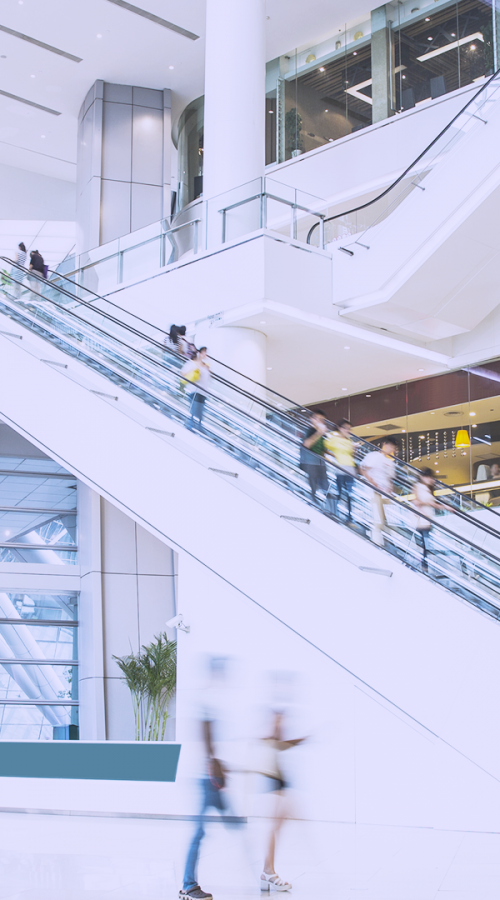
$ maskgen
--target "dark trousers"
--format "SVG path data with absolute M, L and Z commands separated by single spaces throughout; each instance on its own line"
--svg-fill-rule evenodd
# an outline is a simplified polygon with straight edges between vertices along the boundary
M 351 520 L 351 493 L 354 480 L 352 476 L 341 474 L 337 474 L 336 478 L 337 484 L 338 498 L 340 501 L 344 495 L 348 511 L 348 519 Z
M 415 533 L 416 537 L 416 541 L 422 549 L 422 566 L 426 571 L 428 567 L 427 556 L 429 551 L 430 529 L 423 529 L 419 530 L 417 529 Z
M 190 415 L 191 413 L 191 421 L 192 425 L 197 419 L 199 426 L 201 426 L 206 398 L 204 394 L 194 393 L 192 397 L 191 404 Z
M 326 465 L 324 461 L 321 457 L 318 457 L 318 463 L 313 464 L 307 463 L 302 463 L 302 468 L 306 473 L 308 477 L 313 500 L 316 500 L 316 492 L 319 490 L 328 491 L 328 480 L 326 470 Z
M 221 813 L 225 812 L 226 808 L 226 800 L 224 792 L 215 788 L 209 778 L 204 778 L 201 783 L 202 799 L 200 815 L 200 820 L 198 824 L 188 852 L 183 882 L 183 890 L 188 891 L 198 885 L 197 876 L 197 868 L 201 841 L 205 835 L 205 831 L 202 819 L 203 816 L 210 807 L 214 808 Z

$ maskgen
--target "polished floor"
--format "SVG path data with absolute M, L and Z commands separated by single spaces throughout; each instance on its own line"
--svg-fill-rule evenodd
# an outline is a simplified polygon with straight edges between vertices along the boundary
M 497 900 L 500 896 L 500 834 L 469 833 L 375 826 L 288 822 L 277 853 L 277 871 L 293 882 L 293 896 L 304 900 L 321 897 L 342 900 Z M 1 840 L 0 861 L 0 899 L 33 900 L 168 900 L 176 898 L 182 877 L 183 857 L 194 823 L 173 821 L 2 813 L 0 817 Z M 266 824 L 255 819 L 246 826 L 227 830 L 219 824 L 208 825 L 198 875 L 203 888 L 212 890 L 215 899 L 261 897 L 256 883 L 260 872 L 260 859 Z

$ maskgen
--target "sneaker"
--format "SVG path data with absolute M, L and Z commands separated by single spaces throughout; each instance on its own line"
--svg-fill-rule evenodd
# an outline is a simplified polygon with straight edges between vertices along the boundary
M 191 898 L 191 900 L 213 900 L 213 895 L 202 890 L 198 884 L 188 891 L 180 890 L 179 893 L 179 900 L 182 900 L 182 898 Z

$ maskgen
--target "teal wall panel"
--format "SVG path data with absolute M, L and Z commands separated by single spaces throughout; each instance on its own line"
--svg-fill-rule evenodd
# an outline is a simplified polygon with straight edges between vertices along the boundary
M 175 781 L 181 744 L 138 742 L 32 741 L 0 741 L 0 777 L 49 778 L 168 782 Z

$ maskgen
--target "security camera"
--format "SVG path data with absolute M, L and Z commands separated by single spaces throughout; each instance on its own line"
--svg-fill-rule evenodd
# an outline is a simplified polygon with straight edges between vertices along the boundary
M 166 622 L 166 626 L 171 628 L 175 628 L 182 631 L 186 633 L 190 633 L 190 626 L 184 624 L 183 618 L 183 614 L 179 614 Z

